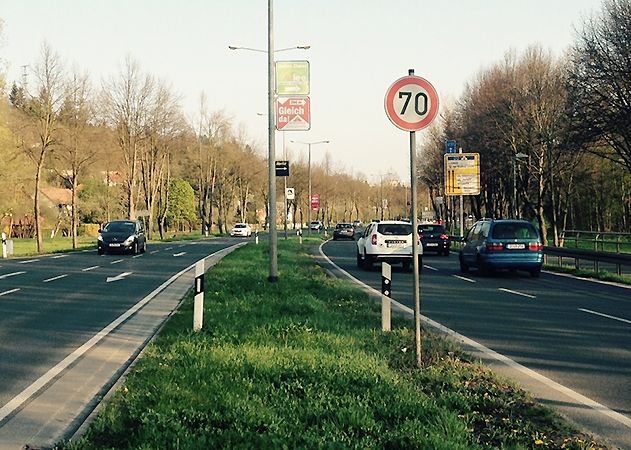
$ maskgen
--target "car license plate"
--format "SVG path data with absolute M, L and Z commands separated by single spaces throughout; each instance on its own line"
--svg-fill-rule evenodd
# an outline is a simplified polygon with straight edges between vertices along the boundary
M 506 244 L 506 248 L 511 250 L 524 249 L 525 249 L 525 244 L 521 243 L 508 243 L 510 244 Z
M 437 247 L 438 245 L 438 243 L 427 243 L 426 246 L 431 247 Z
M 109 244 L 109 247 L 120 247 L 121 244 L 119 243 L 113 243 Z
M 401 247 L 405 245 L 406 241 L 402 240 L 389 240 L 391 241 L 386 241 L 386 246 L 389 247 L 395 247 L 393 248 Z

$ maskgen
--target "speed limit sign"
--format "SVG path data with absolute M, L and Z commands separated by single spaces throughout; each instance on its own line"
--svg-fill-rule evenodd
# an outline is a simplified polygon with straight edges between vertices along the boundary
M 384 104 L 386 113 L 391 122 L 399 128 L 405 131 L 417 131 L 423 129 L 431 123 L 437 115 L 439 103 L 438 96 L 436 91 L 429 81 L 417 76 L 410 75 L 401 78 L 395 81 L 386 92 Z

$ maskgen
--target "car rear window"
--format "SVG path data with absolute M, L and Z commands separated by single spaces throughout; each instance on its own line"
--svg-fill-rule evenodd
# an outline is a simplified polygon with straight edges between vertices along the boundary
M 423 224 L 418 227 L 420 233 L 444 233 L 444 227 L 440 225 L 436 225 L 428 224 L 430 225 Z
M 246 225 L 244 224 L 237 224 L 236 223 L 235 228 L 246 228 Z
M 497 223 L 493 228 L 491 235 L 492 239 L 538 239 L 538 234 L 534 227 L 530 224 L 524 223 Z
M 336 225 L 336 228 L 340 229 L 343 228 L 352 228 L 352 225 L 349 223 L 341 223 Z
M 382 224 L 380 223 L 377 228 L 378 233 L 385 235 L 408 235 L 412 233 L 412 224 Z

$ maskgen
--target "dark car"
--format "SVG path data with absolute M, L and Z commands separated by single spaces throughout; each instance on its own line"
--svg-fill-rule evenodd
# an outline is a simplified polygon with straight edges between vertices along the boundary
M 483 274 L 497 269 L 524 270 L 529 272 L 532 277 L 539 277 L 543 261 L 543 247 L 542 240 L 537 230 L 530 222 L 523 220 L 501 219 L 485 219 L 475 223 L 463 240 L 459 256 L 461 272 L 467 272 L 470 267 L 475 267 Z
M 333 240 L 342 239 L 349 239 L 353 240 L 354 238 L 355 229 L 351 223 L 337 223 L 333 232 Z
M 435 252 L 439 255 L 449 256 L 450 250 L 450 241 L 449 236 L 443 225 L 437 224 L 418 224 L 418 231 L 419 236 L 423 249 L 423 253 L 431 252 Z
M 138 220 L 115 220 L 107 223 L 99 231 L 99 235 L 97 239 L 97 251 L 99 255 L 110 252 L 129 252 L 133 254 L 142 253 L 146 252 L 147 246 L 145 232 L 143 223 Z

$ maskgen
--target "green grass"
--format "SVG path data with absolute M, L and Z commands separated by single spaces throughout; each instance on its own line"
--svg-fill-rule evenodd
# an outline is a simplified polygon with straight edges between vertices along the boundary
M 68 237 L 58 236 L 52 239 L 49 237 L 43 237 L 43 248 L 45 253 L 55 253 L 72 251 L 72 238 Z M 14 256 L 28 256 L 38 254 L 37 249 L 37 241 L 33 238 L 23 238 L 17 239 L 13 238 Z M 96 249 L 96 237 L 80 236 L 77 241 L 77 245 L 78 249 L 92 248 Z
M 583 435 L 575 432 L 548 410 L 534 403 L 527 394 L 473 363 L 452 344 L 424 331 L 422 370 L 415 367 L 414 336 L 408 318 L 394 317 L 392 333 L 380 331 L 380 309 L 365 293 L 343 281 L 327 277 L 308 254 L 308 246 L 319 241 L 316 236 L 299 245 L 296 239 L 279 240 L 279 283 L 267 283 L 267 246 L 249 245 L 230 254 L 205 277 L 204 330 L 192 333 L 192 297 L 188 298 L 129 374 L 120 389 L 106 402 L 84 436 L 77 441 L 59 445 L 65 449 L 242 448 L 404 449 L 553 448 L 586 449 L 601 448 Z

